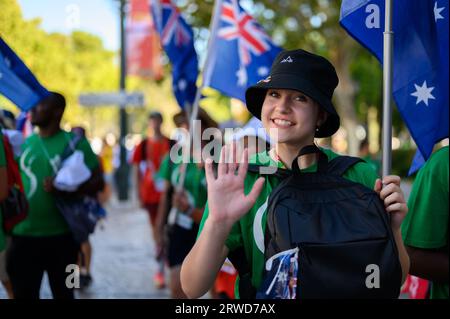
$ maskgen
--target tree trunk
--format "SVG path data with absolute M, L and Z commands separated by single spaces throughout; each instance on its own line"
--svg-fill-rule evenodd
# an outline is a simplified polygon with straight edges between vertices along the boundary
M 336 107 L 341 119 L 341 126 L 346 130 L 348 147 L 347 150 L 347 154 L 354 156 L 358 155 L 359 145 L 359 141 L 355 134 L 357 126 L 359 122 L 357 119 L 354 103 L 356 88 L 354 83 L 351 78 L 350 70 L 350 66 L 353 55 L 351 52 L 353 51 L 352 44 L 344 40 L 340 47 L 336 47 L 336 51 L 332 55 L 332 60 L 338 74 L 339 80 L 339 84 L 335 92 Z

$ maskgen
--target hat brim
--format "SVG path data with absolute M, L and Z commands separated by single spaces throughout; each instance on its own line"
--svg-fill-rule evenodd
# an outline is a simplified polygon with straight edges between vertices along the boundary
M 316 89 L 314 85 L 293 74 L 273 74 L 270 78 L 259 82 L 255 85 L 248 88 L 245 95 L 247 107 L 251 114 L 261 120 L 261 109 L 268 89 L 289 89 L 299 91 L 311 98 L 321 106 L 328 114 L 327 120 L 320 126 L 319 130 L 315 132 L 315 137 L 319 138 L 328 137 L 334 134 L 339 129 L 340 123 L 340 119 L 333 104 L 328 97 Z

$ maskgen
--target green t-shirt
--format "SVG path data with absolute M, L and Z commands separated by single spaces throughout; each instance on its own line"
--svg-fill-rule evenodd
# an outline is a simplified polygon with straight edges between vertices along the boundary
M 73 138 L 73 134 L 62 130 L 52 136 L 43 138 L 36 133 L 26 139 L 22 147 L 22 153 L 19 163 L 25 193 L 29 203 L 29 213 L 26 219 L 14 227 L 13 232 L 14 235 L 32 236 L 53 236 L 63 234 L 70 232 L 69 228 L 62 215 L 57 208 L 54 199 L 54 195 L 44 191 L 44 178 L 54 176 L 58 168 L 61 160 L 60 156 L 68 144 L 69 140 Z M 77 145 L 76 149 L 81 150 L 84 154 L 84 161 L 87 167 L 92 170 L 99 165 L 96 155 L 93 152 L 87 140 L 84 137 Z
M 186 167 L 185 185 L 184 186 L 188 199 L 191 205 L 196 208 L 204 208 L 207 200 L 207 190 L 205 172 L 204 168 L 199 167 L 197 163 L 188 163 Z M 181 163 L 171 163 L 169 154 L 164 157 L 158 173 L 159 177 L 171 183 L 172 186 L 177 186 L 180 174 Z
M 258 289 L 262 282 L 264 266 L 264 236 L 266 224 L 267 210 L 267 202 L 272 189 L 276 187 L 279 182 L 278 178 L 272 175 L 265 175 L 265 182 L 263 188 L 252 209 L 234 225 L 225 243 L 229 250 L 232 251 L 240 246 L 244 247 L 245 252 L 252 271 L 251 277 L 253 286 Z M 377 176 L 372 166 L 364 162 L 360 162 L 350 168 L 343 176 L 352 181 L 360 183 L 372 189 L 374 187 Z M 276 166 L 280 168 L 284 168 L 282 162 L 277 162 L 271 158 L 268 152 L 262 152 L 253 156 L 249 159 L 249 163 L 265 166 Z M 245 193 L 248 194 L 251 190 L 254 184 L 260 175 L 248 172 L 244 184 Z M 327 149 L 322 149 L 330 161 L 339 155 Z M 200 233 L 207 218 L 209 212 L 207 204 L 203 217 L 199 233 Z M 318 166 L 315 164 L 310 167 L 303 170 L 305 172 L 315 172 Z M 235 290 L 236 296 L 238 296 L 238 289 Z
M 448 201 L 449 193 L 449 147 L 447 146 L 435 152 L 421 169 L 417 175 L 412 188 L 408 202 L 409 211 L 402 224 L 402 233 L 405 245 L 425 249 L 442 249 L 448 252 L 449 226 L 449 205 Z M 448 284 L 444 284 L 432 283 L 430 298 L 449 298 L 449 288 Z
M 0 127 L 0 168 L 2 168 L 6 167 L 6 159 L 3 141 L 3 135 Z M 2 217 L 2 211 L 0 206 L 0 251 L 4 250 L 6 244 L 5 239 L 5 235 L 3 230 Z

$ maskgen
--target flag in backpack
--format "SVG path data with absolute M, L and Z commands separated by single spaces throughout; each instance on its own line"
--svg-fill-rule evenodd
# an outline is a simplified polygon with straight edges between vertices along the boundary
M 15 104 L 23 111 L 28 111 L 43 99 L 50 94 L 38 81 L 33 74 L 1 37 L 0 38 L 0 92 Z
M 447 137 L 449 133 L 449 95 L 448 91 L 449 75 L 449 42 L 448 1 L 442 0 L 431 1 L 427 0 L 395 0 L 393 4 L 393 28 L 394 38 L 393 61 L 393 96 L 399 110 L 421 154 L 415 157 L 410 174 L 417 170 L 431 154 L 435 143 Z M 340 23 L 350 35 L 363 45 L 383 64 L 383 40 L 385 0 L 343 0 L 341 8 Z
M 237 0 L 224 0 L 218 17 L 219 21 L 218 29 L 212 41 L 211 51 L 208 53 L 210 61 L 206 67 L 204 74 L 204 80 L 205 86 L 211 87 L 219 91 L 228 96 L 245 101 L 245 91 L 247 87 L 266 77 L 269 73 L 272 63 L 276 56 L 282 49 L 275 45 L 259 24 L 242 8 Z
M 194 45 L 194 40 L 192 28 L 185 21 L 177 7 L 173 4 L 171 0 L 151 0 L 151 12 L 159 34 L 162 45 L 172 64 L 172 78 L 173 90 L 179 106 L 183 109 L 187 105 L 192 105 L 194 101 L 197 89 L 196 82 L 198 75 L 198 60 Z

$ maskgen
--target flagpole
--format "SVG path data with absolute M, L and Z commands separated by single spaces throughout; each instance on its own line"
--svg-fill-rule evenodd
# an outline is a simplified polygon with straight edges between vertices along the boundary
M 393 37 L 394 35 L 392 29 L 392 4 L 393 0 L 385 0 L 385 30 L 383 34 L 384 45 L 383 46 L 383 133 L 382 137 L 383 141 L 382 158 L 382 176 L 386 176 L 391 173 L 392 155 L 392 103 L 392 75 L 393 67 L 392 63 L 393 51 Z
M 205 77 L 205 70 L 208 71 L 211 58 L 210 54 L 214 39 L 219 25 L 220 17 L 220 12 L 222 4 L 222 0 L 216 0 L 214 5 L 213 14 L 210 24 L 210 36 L 208 42 L 207 50 L 203 72 L 200 86 L 197 89 L 194 101 L 192 107 L 190 111 L 189 130 L 189 138 L 190 140 L 189 147 L 194 147 L 194 143 L 192 143 L 195 121 L 198 116 L 198 110 L 202 92 L 203 88 L 206 86 Z M 183 162 L 180 172 L 180 178 L 177 185 L 176 189 L 179 191 L 183 189 L 186 173 L 186 169 L 187 163 Z
M 385 3 L 384 31 L 383 36 L 384 43 L 383 48 L 383 147 L 382 154 L 383 152 L 382 165 L 382 176 L 386 176 L 391 173 L 392 157 L 392 81 L 392 58 L 394 34 L 392 30 L 392 0 L 386 0 Z

